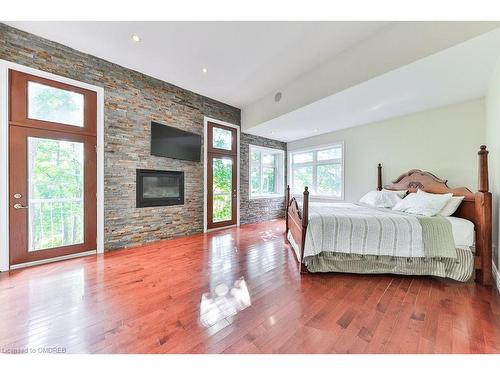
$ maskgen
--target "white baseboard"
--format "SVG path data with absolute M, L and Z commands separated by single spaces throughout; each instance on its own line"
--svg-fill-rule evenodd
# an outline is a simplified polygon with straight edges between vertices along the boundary
M 499 271 L 496 266 L 494 262 L 493 261 L 492 270 L 493 278 L 496 284 L 497 289 L 499 292 L 500 294 L 500 275 Z
M 18 264 L 10 266 L 10 270 L 12 270 L 38 265 L 49 263 L 76 258 L 86 256 L 92 255 L 96 255 L 98 251 L 94 250 L 79 253 L 66 255 L 48 259 L 46 259 Z

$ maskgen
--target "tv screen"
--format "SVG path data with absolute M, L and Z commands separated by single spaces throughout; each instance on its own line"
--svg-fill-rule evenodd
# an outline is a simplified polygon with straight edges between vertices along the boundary
M 159 123 L 155 122 L 151 122 L 151 155 L 166 157 L 177 159 L 193 161 L 201 161 L 201 136 Z

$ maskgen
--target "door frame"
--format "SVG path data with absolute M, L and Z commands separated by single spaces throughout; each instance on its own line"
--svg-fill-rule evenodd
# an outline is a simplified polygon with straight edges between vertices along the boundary
M 9 158 L 9 87 L 8 70 L 10 69 L 79 87 L 96 92 L 97 98 L 97 208 L 97 249 L 64 257 L 56 258 L 47 261 L 59 260 L 59 259 L 104 252 L 104 89 L 99 87 L 36 69 L 28 67 L 8 61 L 0 59 L 0 234 L 0 272 L 19 267 L 24 265 L 18 265 L 11 268 L 9 260 L 9 172 L 8 168 Z M 46 261 L 41 261 L 37 262 L 31 262 L 38 264 Z
M 209 122 L 236 129 L 237 137 L 236 141 L 237 151 L 237 195 L 236 226 L 240 226 L 240 126 L 205 116 L 204 117 L 204 137 L 203 148 L 204 178 L 203 182 L 204 186 L 203 215 L 203 231 L 206 232 L 218 230 L 235 226 L 233 225 L 211 229 L 207 229 L 207 179 L 208 173 L 207 169 L 208 149 L 208 122 Z

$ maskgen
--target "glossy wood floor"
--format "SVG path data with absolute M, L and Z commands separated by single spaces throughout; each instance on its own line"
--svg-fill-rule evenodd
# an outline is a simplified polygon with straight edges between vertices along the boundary
M 425 277 L 410 277 L 383 275 L 328 274 L 299 276 L 293 255 L 284 241 L 284 221 L 274 221 L 179 239 L 163 241 L 139 248 L 111 252 L 103 256 L 94 256 L 34 267 L 0 274 L 0 350 L 25 349 L 38 350 L 49 347 L 57 347 L 67 352 L 88 353 L 500 353 L 500 297 L 495 289 Z

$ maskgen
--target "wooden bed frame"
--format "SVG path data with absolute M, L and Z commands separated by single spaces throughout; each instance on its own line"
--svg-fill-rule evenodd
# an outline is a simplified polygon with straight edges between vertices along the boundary
M 407 190 L 414 193 L 417 189 L 432 193 L 452 193 L 457 196 L 466 196 L 453 216 L 464 218 L 474 223 L 475 227 L 475 258 L 474 265 L 476 272 L 475 277 L 476 281 L 483 285 L 491 285 L 492 281 L 492 196 L 489 190 L 487 152 L 486 146 L 482 145 L 478 153 L 479 157 L 479 172 L 478 191 L 474 193 L 466 187 L 452 188 L 447 187 L 447 180 L 443 180 L 428 172 L 415 169 L 401 175 L 389 185 L 382 186 L 382 166 L 378 163 L 378 179 L 377 190 L 387 189 L 392 190 Z M 288 186 L 286 197 L 286 233 L 290 232 L 301 253 L 297 256 L 299 263 L 300 270 L 303 274 L 309 272 L 303 265 L 303 253 L 308 222 L 309 192 L 306 186 L 303 195 L 302 210 L 295 197 L 290 196 L 290 186 Z

